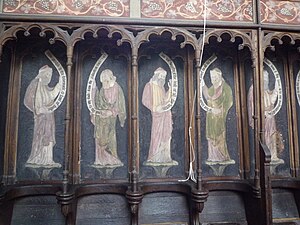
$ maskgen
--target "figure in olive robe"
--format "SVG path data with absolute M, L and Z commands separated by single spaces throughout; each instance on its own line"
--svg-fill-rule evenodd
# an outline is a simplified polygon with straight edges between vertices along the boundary
M 221 69 L 215 68 L 210 71 L 210 76 L 212 85 L 209 89 L 205 84 L 203 87 L 203 93 L 208 105 L 211 109 L 207 111 L 206 118 L 206 136 L 208 143 L 208 156 L 207 163 L 216 163 L 220 162 L 229 164 L 233 164 L 235 160 L 231 160 L 230 156 L 228 152 L 226 140 L 226 120 L 229 109 L 233 106 L 233 100 L 232 91 L 229 85 L 225 81 L 222 76 Z
M 94 166 L 122 166 L 123 164 L 120 160 L 117 154 L 116 124 L 117 116 L 119 119 L 121 127 L 123 127 L 125 122 L 126 116 L 126 111 L 125 100 L 123 92 L 111 70 L 107 69 L 101 72 L 100 79 L 102 87 L 99 91 L 95 85 L 93 89 L 94 93 L 95 107 L 100 113 L 91 114 L 91 121 L 94 125 L 94 134 L 96 149 Z

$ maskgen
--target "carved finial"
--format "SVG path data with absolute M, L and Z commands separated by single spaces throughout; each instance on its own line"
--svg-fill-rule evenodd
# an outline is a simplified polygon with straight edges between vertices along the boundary
M 27 30 L 25 31 L 24 32 L 24 36 L 26 36 L 26 37 L 31 35 L 29 31 Z
M 39 34 L 40 37 L 45 37 L 46 35 L 44 31 L 41 31 Z

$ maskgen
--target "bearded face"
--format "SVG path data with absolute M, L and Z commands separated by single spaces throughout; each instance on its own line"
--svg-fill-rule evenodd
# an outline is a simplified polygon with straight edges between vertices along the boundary
M 155 73 L 154 72 L 153 80 L 156 81 L 159 86 L 163 87 L 165 83 L 166 78 L 166 74 L 159 72 Z
M 108 70 L 104 70 L 100 76 L 100 81 L 102 82 L 102 86 L 104 89 L 108 89 L 114 86 L 116 79 L 117 78 L 113 75 L 112 71 Z

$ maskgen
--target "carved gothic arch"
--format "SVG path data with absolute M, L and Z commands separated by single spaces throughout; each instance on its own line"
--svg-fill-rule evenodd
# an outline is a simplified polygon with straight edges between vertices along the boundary
M 68 32 L 60 28 L 60 27 L 48 24 L 41 24 L 21 23 L 23 24 L 19 24 L 11 26 L 10 26 L 3 24 L 2 25 L 1 33 L 0 38 L 0 55 L 2 54 L 2 50 L 4 45 L 10 40 L 14 40 L 18 39 L 17 34 L 18 32 L 23 31 L 24 36 L 27 37 L 31 35 L 31 33 L 30 33 L 32 29 L 36 28 L 40 30 L 39 35 L 42 38 L 46 36 L 46 32 L 51 32 L 53 35 L 53 37 L 49 38 L 49 43 L 53 45 L 56 41 L 60 41 L 65 45 L 67 45 L 70 36 L 69 36 Z
M 126 42 L 130 44 L 132 46 L 134 42 L 134 37 L 132 33 L 128 31 L 125 27 L 120 26 L 106 25 L 108 26 L 100 25 L 85 25 L 81 27 L 73 31 L 73 32 L 70 37 L 69 45 L 74 47 L 77 42 L 83 40 L 85 40 L 85 35 L 88 33 L 92 33 L 93 37 L 96 38 L 98 37 L 98 32 L 101 30 L 105 30 L 108 32 L 107 36 L 108 38 L 112 38 L 114 34 L 118 33 L 119 34 L 121 35 L 121 39 L 117 39 L 117 45 L 119 46 Z
M 237 38 L 241 38 L 242 42 L 242 43 L 238 45 L 238 50 L 241 50 L 247 47 L 251 53 L 251 57 L 254 64 L 255 63 L 255 59 L 257 56 L 256 37 L 256 33 L 252 31 L 247 31 L 243 32 L 238 30 L 232 30 L 226 29 L 228 30 L 220 29 L 214 29 L 207 32 L 206 31 L 204 43 L 209 44 L 211 36 L 216 38 L 218 42 L 222 42 L 223 40 L 222 35 L 227 34 L 230 36 L 230 42 L 235 43 L 235 42 Z M 202 41 L 203 36 L 201 36 L 198 41 L 198 43 L 201 43 Z
M 195 49 L 197 49 L 197 40 L 195 36 L 187 30 L 185 29 L 171 27 L 169 28 L 163 27 L 159 28 L 155 27 L 153 28 L 145 29 L 145 30 L 139 33 L 136 37 L 135 41 L 135 45 L 138 49 L 139 48 L 141 44 L 145 43 L 150 41 L 150 36 L 154 34 L 155 35 L 160 36 L 164 33 L 166 32 L 171 34 L 171 40 L 174 41 L 176 40 L 177 36 L 181 36 L 185 39 L 181 44 L 180 42 L 180 47 L 183 48 L 188 44 L 189 44 Z
M 300 34 L 298 33 L 293 33 L 275 32 L 268 32 L 264 31 L 263 33 L 262 31 L 262 49 L 264 53 L 268 47 L 269 48 L 273 51 L 275 51 L 276 46 L 271 43 L 273 40 L 277 40 L 279 45 L 281 45 L 284 43 L 282 39 L 287 36 L 290 40 L 290 44 L 295 46 L 296 40 L 300 40 Z M 298 51 L 300 51 L 300 47 L 298 47 Z

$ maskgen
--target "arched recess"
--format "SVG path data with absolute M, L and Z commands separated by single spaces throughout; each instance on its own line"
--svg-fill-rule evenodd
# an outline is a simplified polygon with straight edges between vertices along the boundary
M 274 77 L 276 77 L 276 69 L 278 72 L 278 76 L 282 84 L 282 90 L 277 91 L 278 95 L 273 107 L 278 108 L 277 113 L 272 117 L 275 125 L 275 134 L 280 135 L 277 141 L 276 149 L 268 145 L 268 139 L 270 139 L 267 132 L 270 132 L 266 124 L 271 123 L 265 119 L 265 137 L 266 143 L 271 153 L 271 184 L 272 214 L 273 222 L 280 221 L 293 221 L 293 218 L 299 217 L 300 208 L 298 203 L 300 195 L 299 189 L 297 186 L 297 178 L 299 178 L 299 88 L 299 62 L 300 56 L 299 52 L 300 46 L 300 35 L 297 33 L 290 33 L 270 31 L 262 31 L 263 46 L 262 50 L 264 59 L 269 59 L 269 63 L 264 63 L 263 69 L 269 71 L 269 81 L 263 75 L 263 87 L 269 89 L 269 93 L 276 93 L 276 88 L 274 84 Z M 290 203 L 285 208 L 279 203 L 283 201 Z M 275 69 L 275 73 L 269 67 L 270 61 Z M 283 180 L 290 180 L 285 186 Z M 273 159 L 276 154 L 280 161 Z M 264 105 L 265 111 L 267 111 L 266 105 Z
M 278 158 L 282 158 L 283 163 L 274 167 L 272 173 L 273 176 L 290 176 L 295 177 L 299 176 L 299 155 L 298 128 L 299 124 L 297 114 L 298 110 L 297 89 L 296 85 L 297 81 L 297 74 L 299 70 L 297 66 L 299 59 L 299 49 L 300 35 L 296 33 L 288 33 L 264 31 L 263 34 L 263 46 L 262 50 L 264 54 L 265 59 L 269 59 L 276 69 L 277 69 L 281 79 L 282 85 L 282 105 L 277 114 L 275 115 L 276 127 L 277 132 L 281 135 L 284 143 L 283 149 L 274 150 L 270 147 L 271 154 L 277 154 Z M 269 88 L 272 89 L 272 81 L 269 77 Z M 285 128 L 282 124 L 285 119 L 287 122 Z M 284 166 L 286 164 L 286 172 L 282 171 Z M 264 64 L 264 69 L 270 67 L 266 64 Z M 277 102 L 281 99 L 278 96 Z M 277 107 L 278 103 L 275 104 Z M 266 139 L 267 135 L 265 135 Z
M 178 81 L 178 88 L 174 93 L 173 91 L 175 97 L 181 94 L 178 92 L 185 90 L 181 97 L 177 97 L 174 104 L 171 108 L 176 106 L 179 101 L 184 101 L 179 104 L 185 105 L 186 109 L 181 109 L 185 111 L 183 114 L 177 113 L 172 113 L 173 120 L 172 141 L 174 140 L 175 129 L 183 129 L 181 135 L 184 139 L 188 140 L 187 133 L 187 128 L 189 125 L 190 117 L 187 113 L 192 111 L 193 88 L 188 91 L 185 88 L 192 85 L 192 64 L 193 56 L 193 50 L 196 46 L 196 37 L 188 31 L 184 29 L 160 27 L 146 29 L 136 35 L 135 44 L 138 54 L 139 73 L 138 78 L 140 87 L 138 91 L 139 99 L 139 131 L 140 141 L 139 152 L 136 159 L 136 167 L 139 174 L 141 167 L 148 167 L 148 169 L 155 172 L 154 177 L 165 177 L 168 170 L 172 170 L 171 167 L 175 168 L 177 163 L 172 159 L 174 164 L 169 167 L 160 162 L 161 169 L 166 171 L 159 171 L 158 165 L 155 165 L 155 159 L 153 164 L 145 165 L 145 161 L 149 158 L 149 145 L 151 138 L 151 121 L 150 111 L 148 107 L 144 105 L 142 98 L 144 87 L 153 74 L 154 70 L 160 67 L 167 71 L 167 79 L 171 82 L 175 80 L 173 76 L 171 76 L 176 70 Z M 186 158 L 185 162 L 181 162 L 188 171 L 188 163 L 189 153 L 188 149 L 189 143 L 185 143 L 183 138 L 182 145 L 179 151 L 184 152 Z M 183 124 L 175 124 L 181 116 L 186 118 Z M 177 60 L 181 58 L 183 64 L 180 69 Z M 147 114 L 150 116 L 149 118 L 141 118 Z M 141 127 L 147 127 L 148 132 L 143 128 L 141 131 Z M 146 71 L 140 71 L 141 69 L 147 67 Z M 173 66 L 175 67 L 173 73 L 172 70 Z M 163 60 L 164 56 L 168 58 Z M 143 173 L 147 173 L 144 169 Z M 188 99 L 191 99 L 189 103 Z M 146 179 L 147 175 L 144 176 Z
M 238 208 L 240 217 L 233 215 L 229 216 L 230 212 L 225 209 L 222 213 L 228 217 L 230 221 L 242 224 L 246 221 L 249 223 L 256 223 L 255 219 L 245 213 L 251 208 L 251 202 L 256 202 L 257 200 L 251 196 L 252 188 L 259 188 L 258 171 L 259 166 L 258 149 L 259 140 L 257 137 L 259 130 L 257 127 L 252 131 L 249 125 L 247 105 L 247 95 L 249 80 L 254 80 L 257 73 L 256 70 L 258 53 L 257 48 L 257 32 L 252 30 L 208 29 L 204 37 L 200 36 L 198 42 L 201 46 L 203 42 L 203 37 L 205 42 L 203 61 L 199 67 L 198 86 L 198 94 L 208 106 L 214 108 L 214 105 L 207 102 L 208 98 L 202 95 L 203 88 L 201 86 L 202 76 L 207 86 L 211 96 L 214 95 L 209 72 L 215 68 L 219 68 L 222 72 L 224 80 L 231 89 L 232 93 L 232 105 L 228 110 L 227 114 L 221 123 L 225 123 L 227 147 L 230 159 L 224 160 L 218 163 L 208 159 L 212 159 L 213 154 L 209 155 L 208 150 L 209 140 L 209 125 L 206 129 L 206 124 L 210 123 L 209 116 L 209 108 L 205 109 L 205 105 L 201 106 L 201 99 L 199 99 L 197 116 L 200 118 L 198 123 L 201 133 L 200 143 L 202 158 L 201 156 L 203 184 L 203 188 L 209 191 L 208 201 L 204 204 L 204 208 L 201 217 L 205 219 L 201 222 L 216 223 L 220 222 L 219 218 L 213 214 L 214 206 L 221 202 L 225 201 L 225 198 L 230 198 L 232 206 Z M 223 82 L 222 87 L 225 91 L 226 86 Z M 259 210 L 252 212 L 259 215 Z M 258 182 L 251 182 L 256 179 Z M 232 180 L 234 180 L 235 185 L 233 185 Z
M 104 69 L 110 69 L 117 78 L 117 82 L 121 87 L 125 96 L 126 114 L 126 121 L 124 127 L 120 127 L 119 121 L 117 124 L 117 147 L 123 149 L 122 154 L 118 152 L 120 159 L 124 165 L 119 168 L 111 168 L 107 165 L 97 165 L 94 163 L 94 169 L 98 171 L 96 177 L 93 177 L 94 182 L 101 183 L 103 180 L 113 178 L 113 173 L 116 174 L 118 169 L 124 168 L 122 177 L 117 178 L 123 180 L 127 177 L 128 171 L 131 171 L 131 155 L 132 149 L 131 134 L 132 100 L 131 94 L 132 86 L 131 63 L 131 47 L 133 38 L 133 34 L 123 27 L 117 26 L 86 25 L 74 30 L 71 36 L 69 44 L 74 48 L 76 63 L 74 70 L 74 91 L 73 99 L 75 112 L 74 117 L 73 155 L 71 165 L 73 169 L 73 183 L 85 182 L 81 169 L 82 165 L 88 161 L 88 164 L 93 164 L 92 159 L 88 159 L 91 155 L 86 157 L 82 154 L 87 151 L 94 154 L 96 153 L 94 143 L 93 125 L 90 120 L 90 113 L 84 114 L 88 112 L 86 94 L 88 89 L 87 82 L 88 77 L 95 73 L 98 87 L 102 87 L 99 82 L 100 74 Z M 82 140 L 90 136 L 91 140 Z M 90 147 L 86 143 L 93 143 Z M 120 136 L 118 132 L 125 134 Z M 102 59 L 101 59 L 104 55 L 108 55 Z M 122 64 L 123 69 L 119 68 Z M 90 168 L 85 171 L 92 170 Z
M 11 67 L 10 74 L 10 88 L 8 98 L 8 102 L 6 124 L 6 141 L 5 148 L 4 183 L 11 184 L 15 182 L 16 174 L 17 155 L 18 129 L 19 108 L 20 80 L 20 76 L 22 65 L 17 61 L 20 54 L 17 47 L 21 41 L 20 39 L 25 41 L 23 44 L 34 38 L 46 42 L 45 46 L 48 46 L 53 52 L 55 41 L 59 42 L 62 49 L 64 48 L 68 34 L 64 31 L 57 27 L 45 24 L 28 24 L 24 23 L 22 24 L 16 24 L 10 25 L 2 24 L 0 43 L 0 52 L 7 46 L 12 46 L 13 50 L 11 53 L 12 60 L 8 63 Z M 24 48 L 34 48 L 34 42 L 29 45 L 24 44 Z M 59 64 L 65 64 L 61 60 Z M 13 42 L 18 39 L 19 42 Z
M 255 65 L 256 51 L 255 49 L 256 33 L 250 30 L 241 31 L 235 30 L 231 30 L 211 29 L 206 32 L 204 41 L 205 43 L 203 65 L 200 69 L 207 69 L 215 64 L 215 66 L 222 66 L 218 60 L 223 60 L 227 57 L 231 57 L 235 68 L 231 73 L 234 74 L 234 80 L 232 83 L 232 88 L 237 98 L 235 103 L 236 107 L 236 113 L 238 121 L 236 131 L 238 138 L 238 147 L 240 154 L 239 161 L 242 174 L 240 174 L 241 178 L 250 176 L 250 160 L 249 143 L 247 143 L 249 139 L 248 134 L 241 128 L 248 125 L 247 118 L 247 114 L 244 110 L 247 104 L 242 95 L 246 95 L 243 93 L 245 82 L 245 68 L 243 68 L 243 60 L 248 59 L 250 62 L 250 71 L 253 72 L 251 66 Z M 222 168 L 214 168 L 216 172 L 220 172 Z M 202 35 L 199 40 L 200 44 L 203 40 Z M 224 53 L 220 55 L 221 48 Z M 213 62 L 211 57 L 215 57 Z M 203 135 L 205 132 L 203 129 L 202 131 Z M 198 96 L 202 96 L 200 92 Z M 231 72 L 227 71 L 226 72 L 227 74 Z M 199 109 L 199 116 L 200 114 L 200 107 Z M 219 173 L 214 173 L 215 175 Z M 215 55 L 215 53 L 219 55 Z
M 136 115 L 138 115 L 136 134 L 136 141 L 139 145 L 136 152 L 134 177 L 137 182 L 146 182 L 146 189 L 156 192 L 163 192 L 171 189 L 180 190 L 180 182 L 178 185 L 178 179 L 184 180 L 188 174 L 190 155 L 189 149 L 190 145 L 188 135 L 188 128 L 191 124 L 192 137 L 191 139 L 194 146 L 194 134 L 195 130 L 194 121 L 193 111 L 194 87 L 193 74 L 194 72 L 193 67 L 195 55 L 196 41 L 196 36 L 187 30 L 173 27 L 156 27 L 152 28 L 148 28 L 136 33 L 133 54 L 136 54 L 136 58 L 134 70 L 136 85 L 137 88 L 135 93 L 137 102 Z M 169 80 L 175 80 L 172 74 L 175 73 L 174 67 L 176 68 L 178 85 L 176 101 L 172 107 L 166 111 L 172 115 L 173 122 L 172 133 L 169 164 L 162 161 L 160 165 L 155 163 L 146 163 L 149 157 L 151 134 L 153 119 L 150 108 L 144 100 L 147 99 L 146 90 L 146 86 L 149 87 L 151 78 L 155 70 L 160 67 L 167 71 L 165 83 Z M 152 180 L 163 182 L 172 182 L 173 186 L 169 185 L 164 186 L 159 190 L 147 183 Z M 146 218 L 143 209 L 139 215 L 139 220 L 142 221 Z M 191 209 L 190 213 L 191 219 L 198 216 Z M 162 92 L 168 91 L 167 84 L 164 91 L 161 87 Z M 174 202 L 176 198 L 171 198 L 170 202 Z M 197 164 L 193 164 L 193 170 Z M 141 194 L 145 194 L 142 188 Z M 181 196 L 182 199 L 188 196 Z M 170 223 L 173 220 L 169 218 Z

